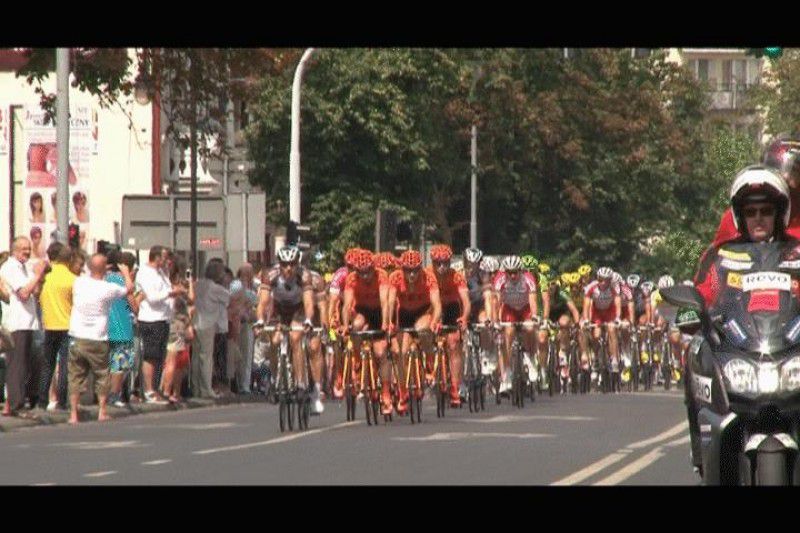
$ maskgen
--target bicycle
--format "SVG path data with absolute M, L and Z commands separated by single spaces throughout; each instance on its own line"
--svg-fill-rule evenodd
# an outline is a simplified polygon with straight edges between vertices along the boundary
M 519 322 L 502 322 L 498 323 L 498 327 L 515 327 L 515 332 L 511 347 L 511 355 L 510 359 L 512 378 L 512 389 L 511 393 L 512 405 L 520 408 L 524 408 L 524 398 L 530 384 L 528 369 L 524 362 L 524 345 L 521 339 L 522 329 L 524 327 L 536 326 L 537 321 L 521 321 Z
M 437 335 L 437 338 L 434 344 L 434 364 L 433 369 L 434 379 L 433 386 L 435 393 L 437 408 L 437 418 L 441 418 L 445 416 L 445 411 L 449 398 L 449 389 L 451 378 L 449 365 L 450 361 L 447 350 L 446 341 L 446 334 L 458 332 L 459 328 L 455 326 L 446 325 L 442 325 Z
M 480 334 L 480 330 L 489 328 L 484 324 L 478 323 L 473 323 L 468 330 L 464 345 L 465 351 L 465 383 L 467 390 L 467 401 L 470 412 L 478 412 L 485 409 L 485 390 L 486 378 L 482 370 L 483 369 L 481 353 Z
M 372 341 L 385 335 L 384 330 L 365 330 L 363 331 L 350 331 L 350 337 L 361 340 L 359 353 L 361 365 L 360 371 L 359 392 L 363 395 L 367 425 L 378 425 L 378 414 L 380 410 L 380 397 L 382 386 L 379 374 L 376 370 Z M 391 414 L 384 415 L 384 422 L 391 421 Z
M 263 326 L 262 333 L 273 333 L 279 330 L 282 334 L 278 354 L 278 364 L 276 381 L 274 389 L 278 398 L 279 410 L 279 423 L 280 431 L 293 430 L 294 414 L 297 413 L 298 430 L 308 429 L 308 423 L 310 415 L 310 397 L 309 392 L 312 386 L 308 358 L 308 337 L 313 333 L 320 333 L 322 328 L 314 328 L 308 329 L 303 326 L 287 326 L 283 324 L 272 326 Z M 304 390 L 294 381 L 289 344 L 290 332 L 304 332 L 301 349 L 304 355 L 305 373 L 309 377 L 307 386 Z
M 652 387 L 653 369 L 652 355 L 653 353 L 653 325 L 649 322 L 645 327 L 645 335 L 643 340 L 644 342 L 645 350 L 641 351 L 640 358 L 641 366 L 640 370 L 642 374 L 642 380 L 645 391 L 650 391 Z
M 409 414 L 412 425 L 416 422 L 421 423 L 422 400 L 424 395 L 424 373 L 423 368 L 425 364 L 422 353 L 419 347 L 418 340 L 420 332 L 413 328 L 398 328 L 398 334 L 406 333 L 411 336 L 411 344 L 406 354 L 407 361 L 404 376 L 405 384 L 405 388 L 408 392 L 409 398 Z
M 629 392 L 633 391 L 638 392 L 640 379 L 639 373 L 640 371 L 640 362 L 641 354 L 639 334 L 639 326 L 632 324 L 631 327 L 631 338 L 630 343 L 631 361 L 630 372 L 631 376 L 629 384 Z

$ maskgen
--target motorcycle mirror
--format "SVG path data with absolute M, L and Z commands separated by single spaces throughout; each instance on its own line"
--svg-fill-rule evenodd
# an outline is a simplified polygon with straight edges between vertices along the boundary
M 665 301 L 675 306 L 688 308 L 702 313 L 705 309 L 705 301 L 695 287 L 685 286 L 681 285 L 658 290 Z

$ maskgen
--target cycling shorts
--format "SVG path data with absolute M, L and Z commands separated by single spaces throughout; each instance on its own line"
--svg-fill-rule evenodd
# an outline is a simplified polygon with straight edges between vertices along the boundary
M 364 317 L 367 324 L 367 329 L 372 330 L 376 330 L 381 329 L 382 323 L 382 314 L 380 308 L 372 308 L 357 306 L 354 311 Z
M 598 324 L 612 322 L 616 319 L 616 312 L 614 306 L 609 306 L 609 308 L 605 310 L 599 310 L 593 307 L 591 313 L 591 320 L 594 324 Z
M 442 325 L 457 326 L 457 320 L 461 315 L 461 307 L 460 303 L 454 302 L 455 303 L 444 304 L 442 311 Z
M 502 304 L 500 316 L 501 322 L 520 322 L 529 320 L 533 317 L 532 310 L 529 305 L 527 305 L 521 309 L 518 310 Z
M 398 314 L 399 321 L 398 328 L 414 328 L 418 319 L 430 312 L 430 307 L 423 307 L 415 310 L 410 310 L 399 309 Z

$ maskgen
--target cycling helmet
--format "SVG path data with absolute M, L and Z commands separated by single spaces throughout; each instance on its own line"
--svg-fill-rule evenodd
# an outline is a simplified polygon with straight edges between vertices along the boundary
M 463 258 L 465 262 L 470 263 L 477 263 L 481 260 L 483 256 L 483 252 L 479 249 L 475 248 L 467 248 L 463 254 Z
M 628 274 L 626 281 L 629 287 L 633 289 L 638 287 L 641 277 L 637 274 L 630 274 L 629 276 Z
M 539 272 L 544 275 L 548 274 L 550 272 L 551 268 L 548 263 L 539 263 L 538 268 Z
M 278 251 L 278 258 L 281 263 L 298 263 L 300 258 L 300 252 L 298 248 L 293 246 L 285 246 Z
M 464 265 L 463 261 L 456 261 L 451 264 L 451 268 L 455 271 L 463 273 L 464 271 Z
M 620 284 L 624 281 L 622 277 L 619 273 L 615 271 L 612 275 L 612 282 L 615 284 Z
M 570 276 L 570 282 L 572 285 L 576 285 L 580 282 L 581 276 L 578 272 L 573 272 L 569 274 Z
M 682 285 L 687 286 L 693 287 L 694 285 L 693 281 L 689 280 L 684 280 L 683 282 L 682 280 Z
M 384 269 L 394 268 L 395 264 L 395 257 L 389 252 L 384 252 L 380 253 L 374 254 L 373 259 L 375 266 L 379 268 Z
M 496 272 L 500 269 L 500 265 L 497 259 L 490 256 L 482 258 L 479 268 L 482 271 L 494 274 Z
M 674 286 L 675 283 L 673 278 L 672 277 L 668 275 L 664 275 L 659 278 L 658 283 L 658 288 L 661 289 L 668 288 Z
M 353 262 L 359 250 L 358 248 L 349 248 L 344 255 L 344 260 L 347 267 L 353 267 Z
M 528 254 L 524 255 L 520 258 L 522 267 L 531 272 L 535 271 L 539 268 L 539 264 L 537 259 L 532 255 Z
M 582 277 L 586 275 L 591 274 L 592 269 L 590 265 L 586 264 L 584 264 L 579 267 L 577 273 L 578 271 L 579 276 Z
M 401 267 L 409 269 L 415 269 L 421 266 L 422 262 L 422 258 L 420 253 L 415 250 L 407 250 L 401 255 L 400 259 Z
M 613 278 L 613 270 L 609 267 L 600 267 L 597 271 L 597 272 L 596 276 L 598 280 L 609 279 Z
M 326 284 L 331 282 L 333 278 L 333 274 L 329 272 L 325 273 L 323 278 Z
M 654 283 L 651 281 L 646 281 L 641 283 L 641 287 L 645 292 L 650 293 L 652 292 L 655 287 Z
M 520 257 L 515 255 L 509 255 L 504 258 L 501 263 L 501 268 L 505 271 L 518 271 L 522 266 L 522 261 Z
M 451 247 L 445 244 L 439 244 L 433 245 L 430 249 L 430 256 L 432 261 L 441 262 L 445 262 L 450 260 L 453 254 Z
M 769 144 L 764 153 L 762 160 L 762 165 L 775 169 L 785 180 L 791 174 L 800 172 L 800 138 L 791 136 L 787 134 L 781 134 L 774 141 Z
M 571 281 L 571 275 L 569 272 L 566 272 L 562 273 L 559 279 L 561 280 L 562 285 L 567 286 L 572 284 Z
M 354 268 L 359 271 L 367 271 L 375 267 L 375 265 L 372 253 L 367 250 L 361 250 L 361 252 L 355 257 L 354 262 Z
M 783 225 L 780 231 L 788 227 L 790 215 L 789 204 L 789 190 L 787 184 L 777 173 L 774 169 L 759 165 L 750 165 L 738 173 L 730 190 L 730 201 L 736 230 L 746 228 L 742 211 L 745 201 L 768 201 L 776 204 L 776 223 L 782 221 Z

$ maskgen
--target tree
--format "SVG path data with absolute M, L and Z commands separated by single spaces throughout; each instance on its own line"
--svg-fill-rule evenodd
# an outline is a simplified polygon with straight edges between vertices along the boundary
M 771 62 L 771 68 L 764 73 L 762 82 L 751 91 L 751 97 L 761 108 L 766 110 L 766 132 L 772 135 L 788 132 L 800 133 L 800 49 L 784 49 L 783 58 Z

